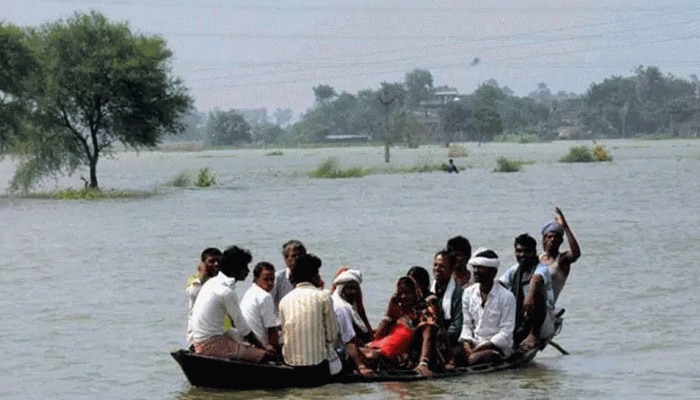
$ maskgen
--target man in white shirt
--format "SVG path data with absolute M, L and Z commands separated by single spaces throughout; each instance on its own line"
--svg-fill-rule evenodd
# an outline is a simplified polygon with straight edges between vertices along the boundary
M 497 362 L 512 354 L 513 334 L 515 319 L 516 304 L 513 294 L 498 283 L 494 284 L 500 262 L 496 253 L 492 250 L 484 248 L 478 248 L 467 264 L 473 268 L 474 284 L 465 289 L 462 300 L 463 306 L 463 325 L 459 340 L 462 344 L 462 354 L 456 359 L 460 362 L 470 365 L 492 362 Z
M 253 283 L 246 292 L 242 298 L 241 303 L 241 310 L 246 321 L 255 335 L 262 344 L 268 344 L 277 351 L 279 342 L 279 324 L 274 305 L 273 299 L 269 292 L 272 288 L 274 284 L 274 276 L 275 270 L 273 265 L 267 262 L 260 262 L 253 268 Z
M 239 307 L 239 301 L 234 287 L 236 280 L 244 280 L 249 271 L 248 266 L 252 258 L 249 252 L 233 245 L 224 251 L 219 264 L 219 273 L 214 277 L 208 280 L 202 287 L 193 308 L 192 319 L 193 338 L 195 353 L 215 357 L 238 359 L 254 362 L 260 362 L 271 358 L 272 353 L 271 349 L 264 346 L 255 336 L 243 317 Z M 256 347 L 250 346 L 236 339 L 224 330 L 224 320 L 226 316 L 230 317 L 239 334 Z

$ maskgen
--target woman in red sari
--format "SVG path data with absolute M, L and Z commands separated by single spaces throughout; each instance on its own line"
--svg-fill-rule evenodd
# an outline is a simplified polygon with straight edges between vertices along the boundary
M 433 337 L 437 327 L 435 319 L 424 302 L 422 294 L 415 280 L 407 275 L 397 280 L 396 291 L 390 299 L 386 314 L 382 319 L 375 332 L 375 339 L 362 349 L 363 354 L 369 362 L 384 360 L 390 365 L 407 367 L 424 376 L 430 377 L 434 374 L 430 368 Z M 412 359 L 410 355 L 413 346 L 420 348 L 418 360 Z

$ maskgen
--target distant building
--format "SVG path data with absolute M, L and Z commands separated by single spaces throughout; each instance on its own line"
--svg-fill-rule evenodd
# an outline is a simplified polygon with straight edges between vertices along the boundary
M 371 134 L 358 134 L 354 135 L 329 135 L 325 137 L 329 142 L 346 143 L 369 141 L 371 140 Z

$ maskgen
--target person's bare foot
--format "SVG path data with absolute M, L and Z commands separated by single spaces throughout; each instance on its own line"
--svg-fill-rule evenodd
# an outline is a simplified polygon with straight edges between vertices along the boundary
M 531 333 L 522 341 L 520 345 L 520 349 L 527 351 L 532 349 L 538 347 L 539 343 L 538 339 L 535 335 Z

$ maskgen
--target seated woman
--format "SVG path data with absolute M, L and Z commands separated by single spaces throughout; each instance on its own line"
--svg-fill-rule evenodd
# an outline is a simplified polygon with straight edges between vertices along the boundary
M 447 369 L 455 369 L 453 350 L 449 345 L 446 332 L 443 327 L 442 318 L 442 308 L 436 295 L 430 291 L 430 276 L 428 271 L 421 266 L 413 266 L 407 272 L 407 276 L 414 278 L 418 285 L 422 293 L 428 313 L 436 322 L 434 335 L 436 339 L 434 347 L 436 363 L 435 367 Z
M 401 365 L 411 367 L 418 373 L 424 376 L 431 377 L 433 373 L 430 367 L 434 332 L 437 324 L 422 300 L 422 295 L 415 280 L 407 276 L 399 278 L 396 287 L 396 293 L 391 297 L 386 314 L 377 328 L 374 340 L 361 350 L 368 363 L 376 365 L 378 361 L 383 360 L 392 365 L 397 366 Z M 420 348 L 418 362 L 410 356 L 412 348 Z

